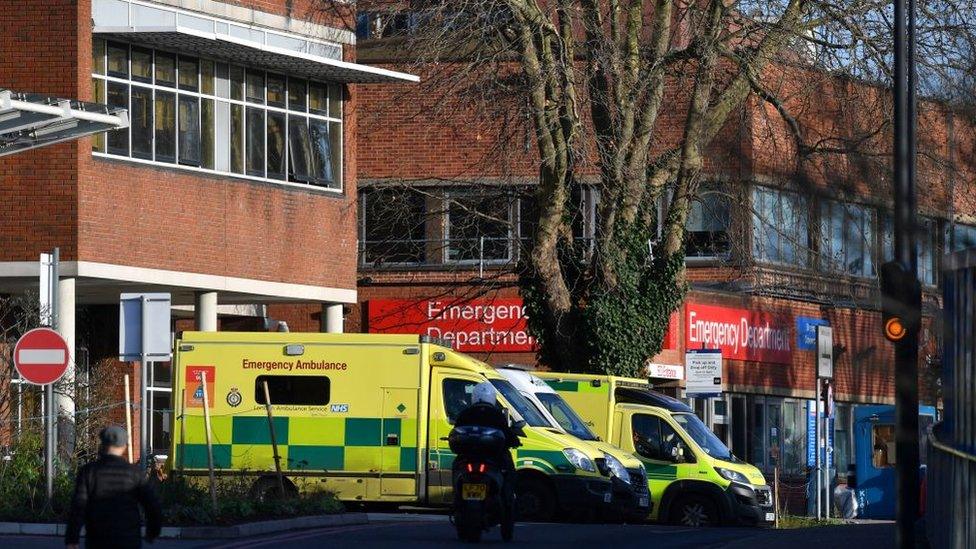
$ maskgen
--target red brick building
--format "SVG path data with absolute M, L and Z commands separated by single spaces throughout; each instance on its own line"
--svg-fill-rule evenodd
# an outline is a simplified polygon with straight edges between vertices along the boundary
M 649 360 L 648 376 L 659 388 L 681 395 L 685 351 L 706 346 L 723 349 L 726 393 L 719 399 L 693 403 L 737 455 L 769 471 L 776 453 L 786 474 L 805 474 L 808 407 L 815 395 L 816 325 L 833 326 L 836 415 L 833 430 L 837 470 L 843 475 L 852 459 L 853 405 L 894 402 L 893 350 L 880 333 L 877 268 L 891 256 L 889 134 L 884 128 L 891 101 L 884 90 L 794 66 L 771 67 L 764 81 L 785 101 L 810 143 L 858 144 L 848 152 L 800 152 L 787 124 L 772 107 L 754 96 L 733 116 L 708 153 L 705 188 L 689 219 L 687 261 L 691 289 L 685 302 L 673 316 L 664 351 Z M 532 137 L 479 113 L 444 106 L 445 97 L 400 86 L 373 88 L 358 96 L 366 114 L 359 118 L 359 168 L 359 300 L 348 316 L 349 330 L 418 332 L 453 339 L 457 347 L 495 363 L 536 364 L 533 342 L 524 336 L 525 322 L 514 309 L 520 303 L 514 270 L 530 227 L 526 227 L 536 170 Z M 976 187 L 972 122 L 966 112 L 955 112 L 938 103 L 920 103 L 920 278 L 924 284 L 927 315 L 921 342 L 920 380 L 925 402 L 935 404 L 941 350 L 931 314 L 938 307 L 940 258 L 945 251 L 976 245 Z M 592 238 L 597 192 L 586 180 L 595 174 L 585 166 L 574 199 L 581 213 L 573 230 L 577 238 Z M 360 45 L 360 59 L 397 66 L 388 49 Z M 292 325 L 313 327 L 314 318 L 293 309 Z M 667 99 L 680 104 L 683 91 L 672 85 Z M 728 342 L 718 334 L 735 328 Z
M 356 64 L 355 35 L 346 28 L 345 15 L 311 0 L 252 0 L 185 2 L 177 0 L 49 0 L 11 3 L 0 12 L 0 85 L 6 88 L 103 103 L 128 109 L 130 128 L 4 158 L 0 164 L 0 294 L 16 294 L 37 286 L 39 253 L 61 248 L 61 329 L 77 351 L 78 368 L 117 355 L 119 293 L 124 292 L 169 292 L 172 296 L 175 318 L 196 316 L 197 329 L 215 330 L 219 325 L 268 329 L 267 304 L 288 302 L 313 303 L 318 330 L 342 331 L 343 307 L 357 303 L 356 268 L 357 84 L 415 80 L 411 76 Z M 146 383 L 151 399 L 145 404 L 152 418 L 147 435 L 153 451 L 167 453 L 171 402 L 169 364 L 159 363 L 143 381 L 138 365 L 130 365 L 136 383 Z M 69 414 L 74 404 L 65 396 L 58 403 Z

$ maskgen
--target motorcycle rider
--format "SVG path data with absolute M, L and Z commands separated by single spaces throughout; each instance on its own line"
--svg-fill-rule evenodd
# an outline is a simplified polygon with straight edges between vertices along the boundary
M 482 456 L 487 460 L 491 461 L 502 469 L 504 483 L 503 492 L 506 496 L 507 501 L 511 503 L 514 492 L 514 475 L 515 467 L 511 453 L 508 449 L 521 446 L 518 434 L 510 423 L 509 418 L 497 400 L 498 392 L 490 382 L 486 381 L 478 384 L 474 387 L 472 394 L 472 403 L 458 414 L 455 421 L 455 427 L 466 426 L 477 426 L 494 428 L 504 432 L 508 448 L 491 456 Z

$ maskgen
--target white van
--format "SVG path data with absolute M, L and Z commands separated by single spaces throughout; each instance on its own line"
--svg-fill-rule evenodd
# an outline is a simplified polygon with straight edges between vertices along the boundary
M 642 462 L 633 455 L 607 442 L 600 440 L 561 396 L 544 381 L 530 372 L 525 367 L 514 365 L 507 365 L 496 368 L 526 399 L 534 405 L 553 428 L 590 443 L 602 451 L 606 457 L 602 465 L 606 467 L 613 482 L 613 515 L 628 521 L 636 521 L 641 522 L 647 519 L 650 512 L 649 495 L 645 471 Z

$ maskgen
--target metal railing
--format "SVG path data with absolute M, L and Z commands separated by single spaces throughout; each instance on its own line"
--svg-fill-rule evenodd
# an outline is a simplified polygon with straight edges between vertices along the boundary
M 976 548 L 976 250 L 967 250 L 947 257 L 944 274 L 944 340 L 943 381 L 944 420 L 929 432 L 929 441 L 925 513 L 926 533 L 932 548 Z
M 531 243 L 529 238 L 479 236 L 481 237 L 442 239 L 409 239 L 363 240 L 359 241 L 359 267 L 369 269 L 402 269 L 414 267 L 475 268 L 479 271 L 479 277 L 483 277 L 485 270 L 489 268 L 513 266 L 523 257 Z M 593 238 L 576 237 L 576 246 L 592 246 Z

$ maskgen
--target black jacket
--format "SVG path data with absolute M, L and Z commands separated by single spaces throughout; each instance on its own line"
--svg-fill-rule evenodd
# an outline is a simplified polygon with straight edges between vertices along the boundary
M 137 467 L 128 463 L 121 456 L 103 455 L 96 461 L 83 466 L 78 473 L 65 538 L 65 544 L 78 544 L 81 527 L 86 526 L 86 547 L 110 547 L 125 548 L 141 546 L 141 523 L 139 506 L 144 509 L 146 517 L 146 538 L 151 541 L 159 535 L 161 524 L 161 507 L 154 488 L 145 474 Z
M 499 406 L 482 403 L 475 403 L 462 410 L 455 419 L 455 427 L 462 426 L 476 426 L 496 428 L 502 431 L 505 435 L 508 448 L 516 448 L 522 445 L 515 430 L 509 423 L 508 418 Z M 509 469 L 514 470 L 514 464 L 510 452 L 506 451 L 496 456 L 486 456 L 506 465 Z

